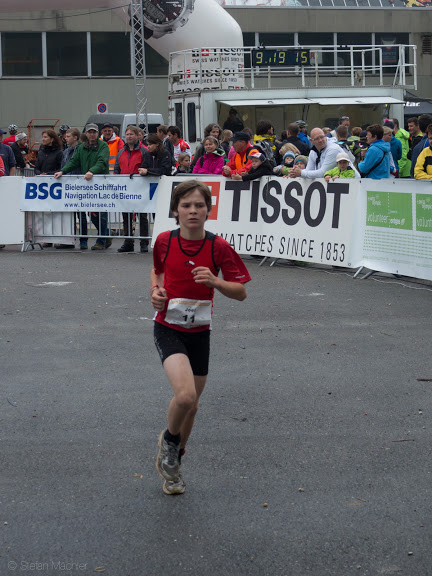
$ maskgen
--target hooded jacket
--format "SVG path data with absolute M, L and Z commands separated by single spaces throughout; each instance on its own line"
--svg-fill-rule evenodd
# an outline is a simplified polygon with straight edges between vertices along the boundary
M 409 144 L 409 140 L 410 134 L 405 130 L 401 128 L 395 135 L 396 139 L 400 140 L 402 147 L 402 156 L 398 162 L 399 168 L 399 175 L 401 178 L 406 177 L 410 177 L 411 161 L 407 157 L 410 148 Z
M 425 179 L 432 180 L 432 148 L 429 146 L 419 154 L 414 170 L 414 175 L 415 179 Z
M 225 154 L 223 148 L 219 148 L 209 153 L 203 154 L 198 160 L 193 168 L 193 174 L 211 174 L 220 175 L 222 174 L 222 170 L 225 164 Z
M 248 173 L 249 174 L 242 175 L 242 181 L 248 181 L 258 179 L 263 176 L 272 175 L 273 173 L 273 168 L 269 160 L 267 158 L 262 164 L 255 169 L 252 167 Z
M 380 139 L 372 143 L 367 150 L 364 160 L 360 162 L 358 167 L 362 178 L 381 179 L 390 177 L 390 143 L 386 142 Z

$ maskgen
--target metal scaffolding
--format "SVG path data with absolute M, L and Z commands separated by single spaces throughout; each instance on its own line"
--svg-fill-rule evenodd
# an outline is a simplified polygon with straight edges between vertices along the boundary
M 143 6 L 141 0 L 137 1 L 132 0 L 130 7 L 130 17 L 133 46 L 133 70 L 135 86 L 136 118 L 136 126 L 140 124 L 139 119 L 140 115 L 144 114 L 144 122 L 140 123 L 145 125 L 146 134 L 148 134 L 147 107 L 146 84 L 145 49 L 144 27 L 143 18 Z

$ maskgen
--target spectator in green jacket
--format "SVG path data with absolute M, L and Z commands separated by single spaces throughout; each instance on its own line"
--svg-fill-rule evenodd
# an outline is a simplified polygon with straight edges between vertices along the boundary
M 333 181 L 339 178 L 355 178 L 355 171 L 350 162 L 350 158 L 346 152 L 341 152 L 336 156 L 337 166 L 324 173 L 324 178 L 328 183 L 331 179 Z
M 85 128 L 85 134 L 87 137 L 87 142 L 79 146 L 71 160 L 59 171 L 54 174 L 54 178 L 60 178 L 63 174 L 67 174 L 78 169 L 84 176 L 84 180 L 90 181 L 94 174 L 109 174 L 109 161 L 110 151 L 107 143 L 99 139 L 99 132 L 97 124 L 87 124 Z M 108 221 L 107 212 L 98 213 L 92 212 L 91 219 L 93 223 L 102 237 L 97 239 L 96 243 L 92 246 L 92 250 L 103 250 L 109 248 L 112 243 L 111 238 L 104 238 L 108 236 Z M 81 238 L 80 243 L 80 249 L 87 249 L 87 238 Z M 80 230 L 81 234 L 87 234 L 86 230 Z
M 410 134 L 405 129 L 400 128 L 398 119 L 392 117 L 391 121 L 395 124 L 394 132 L 394 136 L 401 142 L 402 146 L 402 158 L 398 161 L 399 169 L 399 178 L 410 178 L 411 165 L 411 161 L 407 157 L 410 148 L 409 144 L 409 140 Z

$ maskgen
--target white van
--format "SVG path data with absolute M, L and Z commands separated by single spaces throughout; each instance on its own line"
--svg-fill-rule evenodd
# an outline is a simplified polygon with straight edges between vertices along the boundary
M 110 123 L 114 126 L 118 126 L 120 138 L 124 139 L 126 129 L 128 125 L 136 125 L 136 113 L 104 113 L 102 114 L 96 114 L 92 115 L 87 119 L 86 124 L 93 123 L 98 125 L 100 131 L 104 123 Z M 157 126 L 164 124 L 164 122 L 162 114 L 154 113 L 148 113 L 147 115 L 148 127 L 149 133 L 156 133 Z M 142 113 L 139 118 L 139 126 L 143 128 L 144 126 L 144 116 Z

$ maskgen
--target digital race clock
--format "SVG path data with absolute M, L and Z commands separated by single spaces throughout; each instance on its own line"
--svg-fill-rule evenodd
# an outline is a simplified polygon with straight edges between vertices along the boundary
M 281 49 L 260 49 L 252 51 L 252 67 L 277 66 L 310 66 L 310 51 L 302 49 L 289 49 L 285 50 Z

